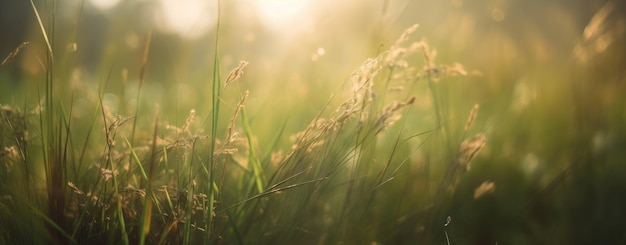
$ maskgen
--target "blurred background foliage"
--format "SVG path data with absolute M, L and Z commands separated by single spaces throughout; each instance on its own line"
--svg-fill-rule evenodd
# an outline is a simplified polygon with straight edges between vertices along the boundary
M 445 113 L 461 126 L 473 104 L 481 104 L 480 113 L 474 125 L 488 134 L 488 141 L 442 215 L 438 243 L 445 243 L 444 234 L 458 244 L 612 244 L 625 242 L 626 164 L 626 5 L 623 1 L 593 0 L 484 0 L 469 1 L 383 0 L 313 1 L 230 0 L 221 2 L 219 53 L 223 73 L 233 68 L 243 59 L 250 63 L 235 90 L 225 91 L 235 96 L 245 90 L 251 90 L 247 105 L 261 150 L 286 121 L 285 132 L 294 133 L 305 128 L 364 60 L 388 48 L 404 29 L 417 22 L 416 40 L 424 38 L 437 53 L 437 62 L 444 64 L 461 63 L 473 75 L 449 79 L 439 88 L 445 92 Z M 149 31 L 152 35 L 144 88 L 146 115 L 153 115 L 153 102 L 159 102 L 165 122 L 182 122 L 193 107 L 203 116 L 210 112 L 210 92 L 217 6 L 216 1 L 96 0 L 82 1 L 56 1 L 54 46 L 58 80 L 66 83 L 67 91 L 96 90 L 101 81 L 110 80 L 103 99 L 119 114 L 129 115 L 134 112 L 130 102 L 136 97 L 143 50 Z M 5 57 L 23 42 L 30 42 L 0 68 L 0 103 L 34 109 L 43 71 L 46 47 L 29 1 L 3 0 L 0 4 L 0 57 Z M 408 205 L 401 210 L 417 209 L 423 180 L 415 180 L 407 189 L 416 206 Z M 495 192 L 478 199 L 473 198 L 475 189 L 486 180 L 495 182 Z M 398 235 L 390 241 L 406 241 L 402 231 L 393 231 Z M 290 147 L 289 137 L 279 140 L 283 148 Z M 51 8 L 50 3 L 35 2 L 42 10 Z M 414 157 L 411 168 L 419 168 L 420 157 Z M 433 124 L 426 124 L 419 129 L 431 129 Z M 94 108 L 86 107 L 84 111 L 89 114 Z M 230 109 L 237 104 L 225 104 Z

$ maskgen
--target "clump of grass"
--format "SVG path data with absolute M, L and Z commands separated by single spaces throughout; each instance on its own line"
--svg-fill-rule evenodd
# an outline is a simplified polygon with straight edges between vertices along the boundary
M 433 136 L 447 144 L 449 130 L 442 106 L 445 91 L 436 88 L 445 77 L 468 75 L 461 64 L 439 65 L 434 62 L 436 54 L 424 40 L 406 44 L 419 26 L 410 26 L 388 50 L 364 61 L 337 92 L 303 130 L 291 135 L 291 149 L 282 149 L 276 144 L 262 145 L 269 140 L 256 138 L 254 124 L 244 104 L 255 92 L 243 91 L 235 98 L 228 98 L 223 91 L 236 88 L 232 84 L 243 77 L 248 61 L 241 61 L 224 80 L 221 75 L 219 49 L 219 23 L 216 37 L 211 84 L 210 109 L 202 116 L 200 110 L 188 108 L 189 114 L 183 123 L 169 123 L 165 114 L 156 106 L 152 112 L 140 102 L 147 100 L 142 94 L 150 59 L 151 34 L 147 35 L 140 57 L 136 101 L 131 115 L 122 115 L 104 102 L 104 95 L 112 79 L 109 72 L 97 91 L 78 91 L 87 94 L 97 94 L 96 98 L 76 98 L 92 103 L 93 113 L 75 117 L 74 99 L 63 100 L 54 61 L 62 55 L 55 55 L 53 25 L 46 26 L 35 5 L 31 2 L 48 49 L 44 94 L 39 98 L 44 109 L 35 114 L 40 121 L 34 122 L 14 107 L 2 106 L 2 149 L 0 157 L 4 163 L 1 209 L 6 214 L 20 202 L 27 203 L 26 207 L 17 208 L 17 214 L 31 213 L 19 227 L 1 227 L 8 235 L 1 238 L 7 242 L 32 242 L 23 232 L 29 230 L 47 235 L 40 242 L 152 244 L 181 243 L 253 243 L 344 242 L 352 240 L 359 243 L 378 241 L 390 242 L 416 227 L 416 223 L 403 221 L 423 207 L 408 192 L 396 190 L 409 187 L 417 175 L 410 167 L 413 155 L 426 150 L 422 148 Z M 486 135 L 480 133 L 459 143 L 457 151 L 446 156 L 452 162 L 435 195 L 427 196 L 435 207 L 453 191 L 478 151 L 485 145 Z M 464 127 L 464 135 L 476 119 L 476 105 Z M 414 120 L 417 113 L 436 115 L 431 120 Z M 76 133 L 78 124 L 88 125 L 84 135 Z M 19 171 L 23 180 L 15 181 L 9 172 Z M 434 108 L 415 108 L 417 103 L 432 104 Z M 289 134 L 281 130 L 276 138 Z M 40 159 L 44 166 L 34 166 Z M 31 129 L 39 129 L 32 137 Z

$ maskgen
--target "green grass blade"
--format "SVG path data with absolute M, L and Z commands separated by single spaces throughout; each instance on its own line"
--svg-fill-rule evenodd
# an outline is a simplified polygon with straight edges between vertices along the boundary
M 256 146 L 254 143 L 252 130 L 248 118 L 245 108 L 242 108 L 241 112 L 242 116 L 242 122 L 245 134 L 248 139 L 248 144 L 250 153 L 249 154 L 249 162 L 252 166 L 253 171 L 254 175 L 254 180 L 258 193 L 262 193 L 265 187 L 265 183 L 263 171 L 260 160 L 256 151 Z
M 44 40 L 45 40 L 48 51 L 51 57 L 53 57 L 53 50 L 51 45 L 46 31 L 38 11 L 33 1 L 34 0 L 30 0 L 30 3 L 36 16 L 38 23 L 39 26 L 41 30 Z
M 124 139 L 126 143 L 129 148 L 129 150 L 134 161 L 135 161 L 138 163 L 137 165 L 141 173 L 143 180 L 146 181 L 148 180 L 148 176 L 146 172 L 141 163 L 141 161 L 133 148 L 130 142 L 127 138 L 124 137 Z
M 219 117 L 221 90 L 221 83 L 219 49 L 220 14 L 220 1 L 218 0 L 217 5 L 217 13 L 216 34 L 214 48 L 214 63 L 213 70 L 212 93 L 212 110 L 211 133 L 211 141 L 208 171 L 208 192 L 207 196 L 208 200 L 208 208 L 205 212 L 206 221 L 205 230 L 206 231 L 204 244 L 209 244 L 211 240 L 211 234 L 213 230 L 213 215 L 215 202 L 216 192 L 213 185 L 214 179 L 215 152 L 217 140 L 217 132 Z

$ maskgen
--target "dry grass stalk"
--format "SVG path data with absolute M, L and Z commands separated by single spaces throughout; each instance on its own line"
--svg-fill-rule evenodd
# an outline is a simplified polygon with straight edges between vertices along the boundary
M 480 149 L 482 149 L 486 143 L 486 137 L 484 133 L 480 133 L 472 137 L 463 141 L 460 146 L 458 150 L 458 156 L 457 163 L 466 171 L 470 169 L 470 163 Z
M 117 170 L 113 170 L 102 168 L 100 168 L 100 173 L 105 181 L 107 181 L 111 179 L 114 175 L 117 176 L 119 174 Z
M 412 33 L 416 31 L 419 26 L 419 24 L 415 24 L 405 30 L 397 40 L 392 47 L 397 46 L 398 46 L 403 42 L 409 39 L 409 37 Z M 390 49 L 392 49 L 391 47 Z
M 414 42 L 406 48 L 402 46 L 404 42 L 408 40 L 410 35 L 417 29 L 419 25 L 415 24 L 405 30 L 402 34 L 399 39 L 394 42 L 384 56 L 384 62 L 387 67 L 391 69 L 398 68 L 405 70 L 410 68 L 407 58 L 414 53 L 415 53 L 426 44 L 422 41 L 418 42 Z
M 418 72 L 413 79 L 421 79 L 428 78 L 434 81 L 438 81 L 441 77 L 460 76 L 465 76 L 469 74 L 462 65 L 458 63 L 454 63 L 453 65 L 436 65 L 435 60 L 437 53 L 436 51 L 431 49 L 427 42 L 423 41 L 422 42 L 416 43 L 412 45 L 413 49 L 417 49 L 421 48 L 424 58 L 425 64 L 421 71 Z
M 182 133 L 190 132 L 188 130 L 190 125 L 193 121 L 196 112 L 195 109 L 191 109 L 189 114 L 185 122 L 185 123 L 182 128 Z
M 333 114 L 328 119 L 322 118 L 316 118 L 308 125 L 306 129 L 291 136 L 290 139 L 295 142 L 292 148 L 294 152 L 300 149 L 305 149 L 309 152 L 314 148 L 324 144 L 323 137 L 340 129 L 346 123 L 356 116 L 358 113 L 362 113 L 361 116 L 365 115 L 365 108 L 374 100 L 373 85 L 373 80 L 376 76 L 381 68 L 378 64 L 380 58 L 368 58 L 351 76 L 352 87 L 351 88 L 352 95 L 342 103 Z
M 21 158 L 17 148 L 16 146 L 11 146 L 9 147 L 5 147 L 1 150 L 0 151 L 0 162 L 4 162 L 5 168 L 6 173 L 10 173 L 11 170 L 14 163 L 18 163 Z
M 482 149 L 486 143 L 486 137 L 482 132 L 472 137 L 463 141 L 460 145 L 457 151 L 457 156 L 449 167 L 440 185 L 437 194 L 436 194 L 434 203 L 440 203 L 445 197 L 446 193 L 450 194 L 454 193 L 464 173 L 466 173 L 470 168 L 470 163 L 480 149 Z
M 615 10 L 615 6 L 613 2 L 607 2 L 603 7 L 596 12 L 587 25 L 584 30 L 582 40 L 578 43 L 577 43 L 572 51 L 573 58 L 580 64 L 584 64 L 605 51 L 626 32 L 626 28 L 623 21 L 614 21 L 612 17 L 622 13 Z
M 411 97 L 410 99 L 405 102 L 402 102 L 394 101 L 389 105 L 384 108 L 382 113 L 378 119 L 377 122 L 380 128 L 378 129 L 377 133 L 392 125 L 395 122 L 401 118 L 401 116 L 396 114 L 396 112 L 414 103 L 415 99 L 415 97 Z
M 433 81 L 437 81 L 444 77 L 465 76 L 469 74 L 462 65 L 458 63 L 454 63 L 453 65 L 440 65 L 438 66 L 434 64 L 425 66 L 415 77 L 415 79 L 419 79 L 428 78 L 432 79 Z M 427 62 L 432 62 L 431 60 Z
M 135 117 L 130 117 L 124 118 L 119 115 L 116 115 L 108 127 L 105 128 L 105 134 L 107 141 L 108 146 L 112 149 L 115 145 L 115 138 L 117 133 L 117 129 L 126 122 Z M 104 110 L 107 111 L 109 110 Z
M 614 9 L 614 4 L 608 1 L 601 9 L 597 11 L 591 19 L 588 24 L 584 29 L 583 36 L 585 40 L 589 40 L 600 35 L 605 32 L 607 22 L 606 21 L 609 15 Z
M 181 128 L 179 128 L 174 125 L 169 125 L 169 124 L 165 126 L 165 129 L 174 131 L 177 135 L 177 136 L 180 134 L 187 133 L 187 135 L 191 135 L 191 133 L 189 130 L 189 128 L 193 122 L 194 121 L 196 112 L 195 109 L 191 109 L 189 113 L 187 118 L 186 118 L 185 122 Z
M 236 107 L 233 116 L 229 122 L 228 131 L 225 141 L 227 145 L 234 141 L 236 137 L 236 132 L 234 132 L 234 124 L 238 114 L 244 106 L 244 104 L 247 99 L 249 94 L 249 90 L 246 90 L 242 98 Z
M 243 69 L 250 63 L 246 61 L 240 61 L 240 62 L 237 67 L 230 72 L 224 84 L 224 87 L 226 87 L 234 81 L 240 78 L 243 74 Z
M 353 86 L 353 97 L 349 98 L 344 104 L 350 104 L 352 105 L 361 104 L 361 108 L 365 107 L 372 101 L 374 97 L 372 89 L 373 87 L 373 80 L 379 72 L 380 68 L 378 64 L 379 62 L 379 58 L 369 58 L 360 66 L 359 70 L 352 74 L 351 78 Z
M 479 108 L 479 104 L 475 104 L 472 109 L 469 116 L 464 128 L 464 131 L 467 132 L 472 125 L 477 115 L 477 113 Z
M 73 191 L 75 194 L 79 194 L 80 195 L 85 194 L 77 187 L 76 186 L 76 185 L 71 182 L 68 182 L 68 187 L 70 187 Z
M 308 125 L 306 129 L 294 135 L 290 138 L 296 143 L 291 147 L 295 151 L 302 148 L 308 151 L 323 144 L 324 142 L 323 137 L 328 134 L 337 131 L 346 123 L 357 115 L 360 115 L 359 122 L 363 124 L 369 121 L 370 114 L 366 109 L 374 100 L 376 96 L 373 90 L 374 80 L 383 66 L 379 65 L 382 60 L 383 65 L 389 68 L 397 68 L 403 70 L 410 70 L 409 64 L 407 60 L 408 56 L 420 50 L 425 42 L 417 42 L 413 43 L 407 48 L 402 45 L 408 40 L 410 35 L 418 28 L 417 24 L 406 29 L 398 39 L 393 43 L 388 51 L 384 52 L 375 58 L 368 58 L 351 76 L 352 89 L 351 90 L 352 94 L 337 109 L 334 114 L 327 119 L 321 118 L 317 118 Z M 377 128 L 377 133 L 391 125 L 401 117 L 396 112 L 415 102 L 414 96 L 405 102 L 399 102 L 395 101 L 391 104 L 385 107 L 379 116 L 373 120 Z M 391 90 L 396 91 L 402 90 L 403 86 L 393 86 Z
M 10 52 L 0 64 L 0 68 L 1 67 L 5 65 L 9 62 L 15 57 L 17 56 L 21 49 L 29 45 L 29 42 L 23 42 L 18 46 L 11 52 Z
M 284 160 L 284 155 L 282 151 L 283 150 L 278 150 L 280 151 L 273 152 L 271 153 L 271 157 L 270 162 L 273 166 L 277 166 L 278 164 Z
M 431 50 L 428 44 L 429 43 L 423 42 L 421 46 L 423 52 L 424 58 L 424 59 L 426 63 L 424 68 L 427 70 L 433 69 L 435 66 L 434 60 L 437 54 L 435 50 Z
M 237 148 L 227 148 L 225 149 L 220 149 L 215 151 L 217 152 L 214 152 L 213 156 L 224 155 L 231 155 L 239 151 L 238 150 Z
M 481 185 L 474 190 L 474 194 L 473 198 L 476 199 L 480 198 L 485 195 L 492 193 L 495 191 L 495 186 L 494 182 L 488 181 L 484 181 Z
M 15 138 L 16 139 L 21 142 L 24 143 L 30 138 L 28 128 L 28 114 L 23 113 L 18 107 L 14 107 L 7 105 L 0 105 L 0 123 L 5 124 L 1 126 L 5 126 Z M 0 128 L 1 131 L 4 128 Z
M 293 152 L 288 155 L 290 155 L 299 149 L 308 148 L 309 145 L 314 145 L 316 141 L 324 136 L 325 134 L 330 132 L 334 126 L 332 125 L 336 125 L 334 121 L 330 121 L 324 118 L 318 118 L 310 123 L 305 130 L 299 132 L 291 136 L 290 139 L 294 143 L 291 148 L 292 148 Z M 289 158 L 289 156 L 286 157 Z

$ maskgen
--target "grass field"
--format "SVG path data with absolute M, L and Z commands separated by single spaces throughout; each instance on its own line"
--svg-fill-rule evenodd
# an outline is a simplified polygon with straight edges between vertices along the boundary
M 431 3 L 427 1 L 207 1 L 190 5 L 151 1 L 123 1 L 112 7 L 103 2 L 30 1 L 4 3 L 3 9 L 25 10 L 24 15 L 6 13 L 0 24 L 9 27 L 12 16 L 23 16 L 16 32 L 3 33 L 0 54 L 0 244 L 620 244 L 625 243 L 626 163 L 626 23 L 623 3 L 608 1 L 550 1 L 492 1 Z M 168 17 L 167 9 L 183 9 L 173 15 L 190 17 L 193 21 L 184 25 Z

